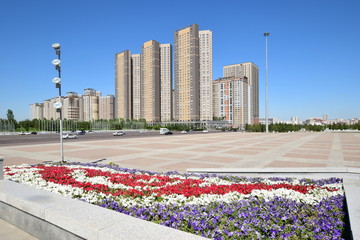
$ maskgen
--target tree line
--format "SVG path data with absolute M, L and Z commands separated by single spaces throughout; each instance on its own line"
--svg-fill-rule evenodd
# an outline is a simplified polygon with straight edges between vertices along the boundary
M 96 130 L 110 130 L 133 129 L 159 130 L 160 128 L 165 127 L 172 131 L 192 130 L 196 131 L 205 129 L 205 125 L 198 123 L 147 123 L 145 119 L 134 120 L 126 119 L 101 120 L 87 121 L 77 121 L 64 119 L 62 123 L 64 131 L 89 130 L 89 131 Z M 60 131 L 60 121 L 57 119 L 35 119 L 31 120 L 27 119 L 22 121 L 16 122 L 13 112 L 10 108 L 7 112 L 7 119 L 0 119 L 0 131 Z M 282 123 L 278 123 L 274 124 L 269 124 L 269 132 L 294 132 L 302 130 L 311 131 L 323 131 L 327 129 L 332 130 L 360 130 L 360 123 L 353 124 L 351 125 L 343 123 L 336 123 L 325 125 L 298 125 Z M 252 132 L 265 132 L 266 125 L 262 124 L 245 124 L 245 131 Z M 231 128 L 226 130 L 237 130 L 232 128 Z

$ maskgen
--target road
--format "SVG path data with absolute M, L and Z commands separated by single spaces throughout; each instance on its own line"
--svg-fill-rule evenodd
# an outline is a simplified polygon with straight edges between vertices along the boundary
M 0 146 L 7 146 L 26 145 L 35 144 L 54 143 L 59 142 L 60 138 L 59 133 L 40 133 L 36 135 L 0 135 Z M 159 131 L 149 131 L 145 133 L 141 133 L 140 131 L 126 131 L 126 136 L 113 136 L 111 131 L 106 132 L 95 132 L 87 133 L 84 135 L 78 135 L 78 139 L 63 139 L 64 142 L 75 141 L 88 141 L 109 139 L 120 138 L 148 137 L 159 136 Z M 202 132 L 193 132 L 187 134 L 202 134 Z M 180 132 L 174 132 L 174 136 L 180 134 Z M 215 132 L 220 132 L 219 130 Z

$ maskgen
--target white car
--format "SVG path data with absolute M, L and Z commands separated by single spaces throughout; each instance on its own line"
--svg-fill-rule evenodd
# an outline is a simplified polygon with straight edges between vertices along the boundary
M 208 133 L 208 130 L 204 129 L 206 130 L 201 131 L 204 133 Z
M 170 132 L 167 128 L 160 128 L 160 134 L 163 135 L 169 135 L 169 131 Z M 170 134 L 172 134 L 171 132 Z
M 62 138 L 65 139 L 75 139 L 78 137 L 76 135 L 72 134 L 66 134 L 65 136 L 64 134 Z
M 181 134 L 185 134 L 189 133 L 185 130 L 181 131 Z
M 113 136 L 122 136 L 126 134 L 125 132 L 121 131 L 115 131 L 117 132 L 113 132 Z

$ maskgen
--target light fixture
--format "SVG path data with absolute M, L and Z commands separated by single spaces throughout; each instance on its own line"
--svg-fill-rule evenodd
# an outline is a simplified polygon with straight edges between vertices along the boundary
M 60 48 L 60 44 L 58 43 L 54 43 L 53 42 L 52 47 L 56 50 Z
M 269 32 L 265 32 L 264 34 L 266 41 L 266 82 L 265 99 L 266 103 L 265 110 L 266 110 L 265 117 L 265 122 L 266 126 L 265 130 L 267 134 L 269 131 L 268 115 L 269 111 L 268 94 L 268 37 L 270 34 Z
M 59 66 L 61 62 L 59 59 L 54 59 L 53 61 L 52 59 L 52 64 L 55 66 Z
M 59 84 L 61 82 L 61 78 L 57 77 L 56 77 L 52 79 L 52 82 L 55 84 Z
M 54 108 L 59 109 L 62 107 L 62 103 L 60 102 L 55 102 L 54 104 Z

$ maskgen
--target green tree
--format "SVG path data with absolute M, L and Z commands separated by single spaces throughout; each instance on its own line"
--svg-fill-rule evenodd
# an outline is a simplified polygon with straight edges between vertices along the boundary
M 8 109 L 7 112 L 7 118 L 9 122 L 16 122 L 15 119 L 13 112 L 11 109 Z

